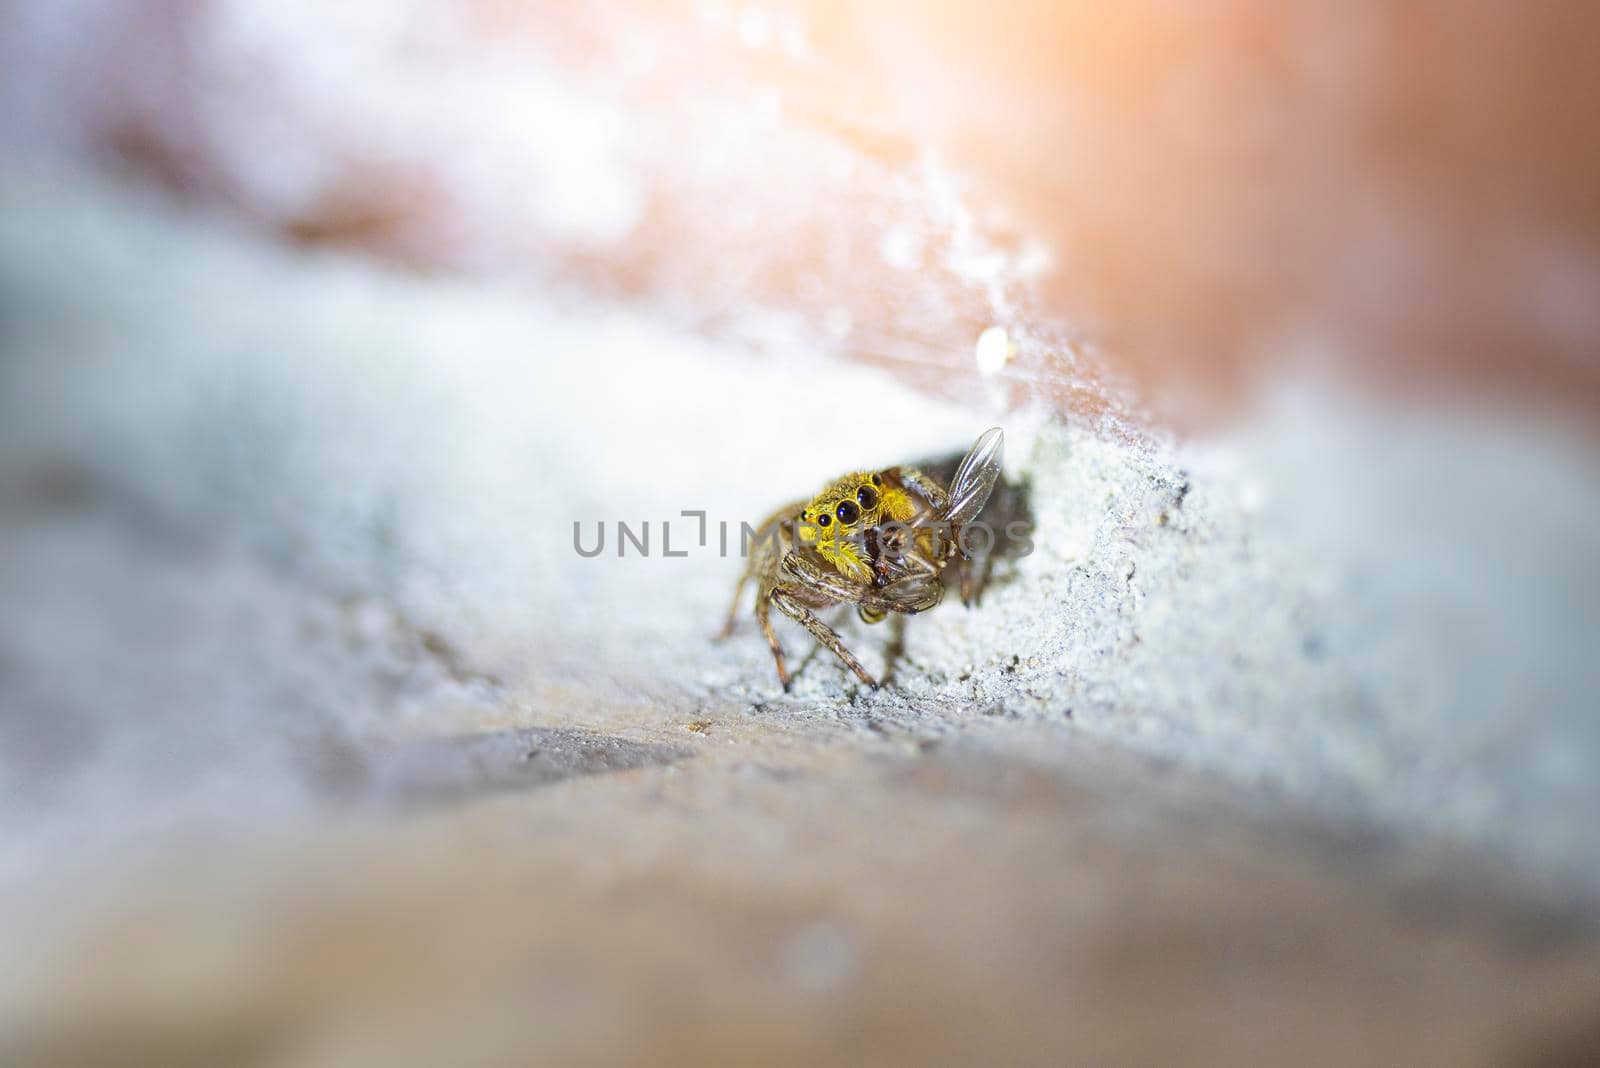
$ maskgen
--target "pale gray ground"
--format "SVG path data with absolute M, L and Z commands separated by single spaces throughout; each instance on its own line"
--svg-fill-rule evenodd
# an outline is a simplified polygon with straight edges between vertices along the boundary
M 11 176 L 0 204 L 0 530 L 0 864 L 13 952 L 0 999 L 23 1049 L 46 1060 L 61 1040 L 327 1064 L 358 1056 L 442 1064 L 463 1047 L 695 1057 L 788 1043 L 796 1058 L 896 1048 L 907 1058 L 993 1051 L 1163 1055 L 1258 1053 L 1492 1058 L 1575 1025 L 1597 1002 L 1592 896 L 1600 886 L 1600 666 L 1596 662 L 1600 480 L 1588 445 L 1528 422 L 1443 409 L 1383 411 L 1314 383 L 1277 393 L 1227 439 L 1181 445 L 1130 428 L 931 401 L 875 373 L 772 342 L 762 351 L 704 341 L 633 313 L 519 286 L 401 276 L 353 259 L 289 252 L 159 204 L 73 182 Z M 711 644 L 739 564 L 716 553 L 717 533 L 850 469 L 957 451 L 996 422 L 1008 429 L 1008 474 L 1029 488 L 1037 552 L 1002 567 L 978 610 L 951 604 L 909 622 L 890 686 L 868 693 L 826 654 L 810 658 L 787 696 L 749 619 L 728 644 Z M 878 671 L 890 632 L 845 619 L 845 639 Z M 651 522 L 651 557 L 617 559 L 615 521 Z M 573 521 L 609 528 L 600 559 L 574 553 Z M 699 548 L 684 508 L 710 512 L 710 546 Z M 107 962 L 81 974 L 61 962 L 90 949 Z M 687 558 L 660 556 L 664 520 Z

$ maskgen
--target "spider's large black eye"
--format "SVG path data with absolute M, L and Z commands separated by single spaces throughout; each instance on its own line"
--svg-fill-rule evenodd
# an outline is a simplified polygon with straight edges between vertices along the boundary
M 822 527 L 828 527 L 831 523 L 831 516 L 826 512 L 818 514 L 817 524 Z
M 859 510 L 854 501 L 846 500 L 838 504 L 835 513 L 840 522 L 848 525 L 856 521 L 859 517 Z
M 870 486 L 863 485 L 858 491 L 857 496 L 857 500 L 863 509 L 869 510 L 875 507 L 878 502 L 878 496 L 877 491 Z

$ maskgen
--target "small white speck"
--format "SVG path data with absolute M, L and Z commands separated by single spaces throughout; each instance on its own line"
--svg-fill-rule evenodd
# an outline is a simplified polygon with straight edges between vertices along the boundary
M 975 355 L 978 369 L 982 375 L 992 375 L 1001 370 L 1014 354 L 1014 345 L 1006 330 L 999 326 L 991 326 L 983 331 L 976 342 Z

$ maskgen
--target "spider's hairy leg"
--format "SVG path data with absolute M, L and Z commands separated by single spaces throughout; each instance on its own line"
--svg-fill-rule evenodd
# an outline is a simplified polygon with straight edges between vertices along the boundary
M 769 617 L 769 608 L 776 591 L 763 588 L 759 591 L 755 611 L 759 627 L 767 641 L 774 659 L 777 672 L 783 689 L 788 692 L 791 684 L 791 677 L 787 669 L 783 651 Z
M 943 568 L 938 561 L 939 549 L 934 550 L 935 555 L 926 554 L 914 540 L 910 546 L 903 548 L 896 559 L 898 563 L 909 570 L 914 570 L 930 577 L 937 577 Z
M 943 585 L 937 576 L 911 574 L 891 581 L 879 591 L 879 599 L 888 605 L 891 610 L 903 615 L 917 614 L 935 607 L 943 597 Z
M 899 480 L 931 506 L 935 513 L 942 515 L 948 506 L 949 498 L 946 489 L 935 480 L 917 468 L 907 466 L 898 468 L 895 472 Z
M 739 577 L 723 627 L 713 637 L 713 641 L 723 641 L 733 633 L 738 615 L 743 591 L 751 577 L 750 569 L 746 569 Z
M 949 524 L 936 521 L 925 525 L 910 525 L 898 522 L 887 524 L 878 532 L 877 569 L 880 583 L 891 576 L 894 582 L 914 574 L 935 580 L 941 574 L 953 543 L 949 537 Z
M 836 632 L 809 610 L 802 601 L 808 592 L 802 587 L 784 584 L 776 587 L 771 591 L 770 600 L 782 611 L 801 624 L 822 644 L 829 649 L 867 686 L 876 688 L 878 684 L 853 655 L 843 644 Z M 780 659 L 780 678 L 784 680 L 784 687 L 788 690 L 788 681 Z
M 870 581 L 856 581 L 820 566 L 797 552 L 789 552 L 782 561 L 782 569 L 813 596 L 819 594 L 830 600 L 854 604 L 875 611 L 907 612 L 906 602 L 875 588 Z M 914 612 L 922 609 L 909 609 Z

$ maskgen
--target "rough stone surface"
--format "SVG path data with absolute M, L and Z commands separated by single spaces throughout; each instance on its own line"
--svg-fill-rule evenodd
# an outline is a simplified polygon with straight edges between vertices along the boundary
M 981 395 L 955 405 L 779 343 L 751 353 L 621 310 L 498 284 L 408 276 L 332 255 L 293 252 L 127 193 L 13 173 L 0 206 L 4 360 L 0 365 L 0 822 L 7 966 L 0 975 L 0 1060 L 28 1063 L 494 1063 L 508 1058 L 949 1062 L 1126 1060 L 1537 1063 L 1586 1049 L 1600 1005 L 1597 666 L 1593 658 L 1600 500 L 1588 445 L 1498 414 L 1381 410 L 1311 385 L 1284 391 L 1228 437 L 1179 444 L 1112 420 L 1067 423 Z M 1010 489 L 1036 521 L 1034 553 L 1001 562 L 978 609 L 949 604 L 894 631 L 842 620 L 841 632 L 891 684 L 871 693 L 786 627 L 801 673 L 785 695 L 751 621 L 712 645 L 739 563 L 717 553 L 717 534 L 848 469 L 955 452 L 995 422 L 1008 428 Z M 616 521 L 652 525 L 651 555 L 616 557 Z M 601 558 L 574 552 L 573 523 L 609 528 Z M 707 547 L 683 509 L 708 511 Z

